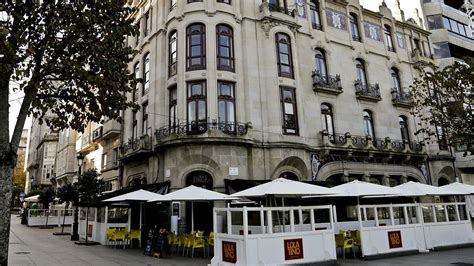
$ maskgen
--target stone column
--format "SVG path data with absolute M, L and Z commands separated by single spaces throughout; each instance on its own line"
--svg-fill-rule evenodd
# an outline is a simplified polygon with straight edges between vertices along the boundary
M 390 175 L 386 174 L 381 178 L 381 184 L 385 186 L 390 186 L 389 180 L 389 176 Z

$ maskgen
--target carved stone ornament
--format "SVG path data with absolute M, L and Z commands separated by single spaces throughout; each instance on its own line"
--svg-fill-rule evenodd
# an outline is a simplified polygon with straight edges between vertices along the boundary
M 297 31 L 301 26 L 295 23 L 289 23 L 272 18 L 269 18 L 267 17 L 261 20 L 261 26 L 264 31 L 267 38 L 271 37 L 269 35 L 271 29 L 277 26 L 287 26 L 295 35 Z

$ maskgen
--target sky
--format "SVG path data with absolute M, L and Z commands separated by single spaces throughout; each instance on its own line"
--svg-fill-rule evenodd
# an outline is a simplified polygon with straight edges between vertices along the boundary
M 17 119 L 18 114 L 20 109 L 23 98 L 24 95 L 22 91 L 18 91 L 12 92 L 14 91 L 10 90 L 9 99 L 10 108 L 9 117 L 9 122 L 10 138 L 11 138 Z M 25 123 L 25 124 L 24 128 L 28 128 L 29 129 L 31 125 L 31 120 L 29 117 Z

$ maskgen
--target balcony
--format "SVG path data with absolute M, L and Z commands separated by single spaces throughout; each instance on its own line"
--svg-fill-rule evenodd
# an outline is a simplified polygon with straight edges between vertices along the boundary
M 392 88 L 391 92 L 392 96 L 392 102 L 394 106 L 407 108 L 411 108 L 415 106 L 415 103 L 412 95 L 409 93 L 403 92 L 407 90 L 404 88 L 399 89 L 395 88 Z
M 151 138 L 149 135 L 145 135 L 138 138 L 134 138 L 136 139 L 131 138 L 120 147 L 120 149 L 122 156 L 122 160 L 126 161 L 139 155 L 150 155 L 152 152 L 152 147 Z
M 102 137 L 103 133 L 103 126 L 101 126 L 97 128 L 93 131 L 92 136 L 92 140 L 95 141 L 96 141 Z
M 360 81 L 361 80 L 356 80 L 354 84 L 356 91 L 356 95 L 357 99 L 375 102 L 381 101 L 382 99 L 381 97 L 379 84 L 365 84 Z
M 207 133 L 207 137 L 242 137 L 246 135 L 248 131 L 249 126 L 248 124 L 236 122 L 232 123 L 223 123 L 212 122 L 208 123 L 181 123 L 175 126 L 166 126 L 156 130 L 155 135 L 158 142 L 162 142 L 168 140 L 178 139 L 193 138 L 194 136 L 198 136 L 203 135 Z
M 97 145 L 93 140 L 93 134 L 90 134 L 90 132 L 86 132 L 82 134 L 80 142 L 81 142 L 80 150 L 78 152 L 82 154 L 87 154 L 97 149 Z
M 262 4 L 260 7 L 260 12 L 264 12 L 267 10 L 270 12 L 276 12 L 285 14 L 292 17 L 295 17 L 295 10 L 293 9 L 289 9 L 276 4 L 269 3 L 265 1 Z
M 326 131 L 321 131 L 322 136 L 324 145 L 329 147 L 338 148 L 342 148 L 352 150 L 364 151 L 386 152 L 391 153 L 420 154 L 424 153 L 424 147 L 422 143 L 418 142 L 409 142 L 406 140 L 399 140 L 391 139 L 387 137 L 383 139 L 377 138 L 374 139 L 370 136 L 361 136 L 353 135 L 348 132 L 344 134 L 337 133 L 331 134 Z
M 318 72 L 314 71 L 312 75 L 313 81 L 313 90 L 316 92 L 321 92 L 330 94 L 337 95 L 343 92 L 341 81 L 341 79 L 339 75 L 333 76 L 326 75 L 322 75 Z

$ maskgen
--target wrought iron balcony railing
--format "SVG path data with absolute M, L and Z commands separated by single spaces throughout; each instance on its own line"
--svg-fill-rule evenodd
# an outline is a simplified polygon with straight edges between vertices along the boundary
M 336 133 L 330 133 L 324 130 L 322 133 L 323 138 L 323 142 L 327 145 L 339 147 L 343 147 L 355 149 L 368 150 L 376 150 L 389 152 L 391 151 L 401 153 L 407 152 L 410 153 L 416 153 L 418 154 L 423 152 L 423 144 L 415 141 L 411 142 L 404 140 L 393 140 L 388 137 L 383 139 L 377 138 L 374 139 L 370 136 L 361 136 L 353 135 L 348 132 L 344 134 Z
M 294 17 L 295 15 L 295 10 L 291 10 L 287 8 L 281 6 L 277 4 L 268 3 L 268 5 L 269 11 L 274 12 L 284 13 L 285 14 Z
M 391 92 L 392 96 L 392 103 L 397 106 L 406 107 L 413 107 L 415 104 L 414 100 L 411 94 L 409 93 L 403 92 L 407 90 L 402 88 L 403 89 L 392 88 Z
M 313 71 L 312 75 L 313 81 L 313 89 L 316 91 L 325 92 L 333 94 L 339 94 L 343 92 L 342 87 L 340 75 L 333 76 L 327 75 L 323 75 L 317 71 Z
M 360 81 L 361 80 L 356 80 L 354 84 L 356 90 L 356 94 L 357 98 L 372 101 L 378 101 L 382 100 L 380 92 L 380 89 L 379 84 L 366 84 Z
M 217 130 L 228 135 L 235 136 L 242 136 L 247 134 L 248 129 L 248 125 L 244 123 L 234 122 L 209 122 L 211 123 L 203 122 L 202 123 L 196 122 L 190 123 L 182 123 L 175 125 L 170 126 L 166 126 L 156 130 L 155 134 L 157 140 L 162 140 L 169 137 L 174 135 L 178 136 L 185 136 L 200 135 L 205 133 L 209 130 Z
M 122 145 L 120 149 L 123 156 L 124 155 L 125 156 L 130 154 L 133 153 L 141 151 L 150 151 L 151 149 L 151 140 L 150 136 L 146 135 L 143 136 L 139 138 L 131 138 L 126 142 Z

